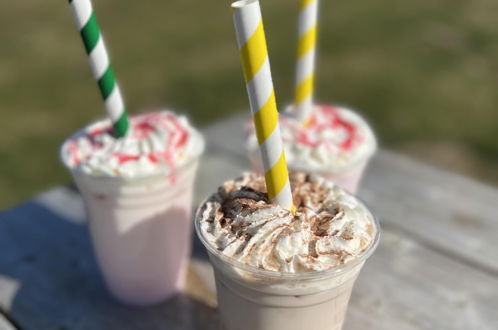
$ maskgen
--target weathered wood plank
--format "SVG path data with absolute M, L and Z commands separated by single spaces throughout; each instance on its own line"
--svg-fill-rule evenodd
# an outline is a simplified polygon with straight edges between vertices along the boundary
M 438 170 L 386 151 L 382 151 L 373 160 L 370 168 L 367 172 L 360 195 L 373 209 L 383 224 L 404 230 L 407 234 L 434 249 L 498 276 L 498 214 L 498 190 L 464 177 Z
M 207 329 L 219 329 L 218 317 L 214 310 L 216 304 L 212 292 L 212 286 L 205 287 L 201 279 L 212 276 L 210 267 L 202 250 L 193 254 L 202 256 L 200 260 L 194 261 L 185 294 L 165 304 L 149 309 L 130 312 L 131 309 L 118 305 L 107 294 L 95 262 L 87 230 L 83 225 L 85 220 L 82 201 L 78 193 L 71 188 L 61 187 L 42 194 L 30 202 L 3 213 L 0 217 L 0 251 L 8 251 L 0 255 L 0 306 L 6 310 L 26 329 L 115 329 Z M 203 161 L 199 173 L 195 199 L 199 201 L 215 189 L 219 183 L 240 174 L 240 163 L 207 156 Z
M 496 224 L 496 191 L 467 179 L 430 168 L 386 152 L 380 152 L 367 173 L 361 195 L 380 217 L 384 228 L 380 248 L 365 267 L 354 292 L 345 329 L 494 329 L 498 321 L 495 310 L 498 305 L 498 277 L 491 257 L 495 250 Z M 108 297 L 94 259 L 87 230 L 83 223 L 83 208 L 79 195 L 69 188 L 58 188 L 38 197 L 33 201 L 0 214 L 0 306 L 24 329 L 219 329 L 219 322 L 214 299 L 212 273 L 202 247 L 198 241 L 194 241 L 193 259 L 186 292 L 174 300 L 153 308 L 136 310 L 118 305 Z M 238 175 L 246 165 L 241 130 L 246 119 L 235 117 L 207 129 L 209 146 L 200 171 L 195 201 L 199 202 L 215 189 L 220 182 Z M 484 240 L 483 244 L 475 238 L 465 240 L 468 234 Z M 491 249 L 488 254 L 481 250 L 486 245 Z M 476 227 L 474 217 L 482 224 Z
M 377 251 L 366 264 L 357 282 L 352 298 L 345 329 L 448 329 L 459 330 L 476 329 L 489 330 L 496 329 L 498 318 L 496 311 L 498 304 L 498 278 L 484 273 L 477 269 L 440 254 L 399 232 L 386 229 L 383 233 L 382 240 Z
M 93 256 L 88 232 L 86 226 L 59 216 L 67 213 L 53 207 L 56 203 L 51 203 L 47 206 L 39 202 L 29 202 L 18 207 L 2 213 L 0 217 L 0 280 L 0 287 L 11 287 L 9 298 L 0 299 L 0 308 L 8 312 L 10 317 L 18 323 L 22 329 L 52 329 L 56 330 L 65 329 L 171 329 L 186 330 L 219 328 L 218 316 L 213 307 L 193 296 L 185 293 L 168 302 L 152 308 L 142 309 L 132 309 L 119 305 L 108 296 Z M 193 274 L 189 274 L 189 287 L 199 287 L 199 279 Z M 65 190 L 58 193 L 51 192 L 52 196 L 65 195 L 66 203 L 71 193 L 67 188 L 60 188 Z M 72 195 L 76 200 L 71 201 L 68 205 L 77 205 L 81 203 L 79 195 Z M 37 197 L 36 201 L 45 200 Z M 5 293 L 0 290 L 0 297 Z
M 94 261 L 85 227 L 60 218 L 40 205 L 23 205 L 13 218 L 2 216 L 0 223 L 0 250 L 11 251 L 8 256 L 0 256 L 0 273 L 21 283 L 10 305 L 10 314 L 25 329 L 111 329 L 217 329 L 219 322 L 214 306 L 213 279 L 202 247 L 196 242 L 194 252 L 193 270 L 190 275 L 189 288 L 185 294 L 172 301 L 150 309 L 133 310 L 116 304 L 107 296 Z M 365 267 L 359 279 L 351 303 L 346 329 L 492 329 L 498 321 L 494 308 L 498 305 L 498 279 L 434 251 L 415 240 L 391 228 L 386 228 L 379 249 Z
M 373 257 L 367 263 L 358 279 L 352 296 L 344 330 L 359 330 L 363 329 L 382 330 L 450 329 L 457 330 L 479 329 L 484 330 L 493 330 L 498 322 L 498 316 L 495 312 L 495 308 L 498 304 L 498 279 L 494 278 L 444 256 L 438 254 L 395 231 L 385 230 L 380 246 Z M 203 277 L 207 287 L 212 288 L 214 283 L 211 273 Z M 214 298 L 214 292 L 207 297 Z
M 468 178 L 428 166 L 419 162 L 391 152 L 380 150 L 371 162 L 358 195 L 365 200 L 380 219 L 381 223 L 401 228 L 411 235 L 443 253 L 459 258 L 484 270 L 498 275 L 498 223 L 498 190 Z M 242 113 L 210 127 L 206 130 L 209 144 L 216 147 L 219 152 L 232 155 L 234 159 L 245 161 L 245 153 L 243 127 L 247 126 L 248 116 Z
M 345 329 L 490 329 L 494 329 L 498 321 L 498 316 L 495 312 L 498 301 L 498 277 L 483 271 L 450 255 L 445 254 L 406 232 L 389 224 L 397 219 L 382 220 L 388 225 L 384 226 L 380 247 L 366 265 L 358 281 L 352 300 Z M 220 164 L 213 168 L 221 168 L 226 158 L 217 157 L 216 153 L 211 153 L 211 165 Z M 231 164 L 235 164 L 239 158 L 232 158 Z M 213 287 L 206 275 L 207 286 Z M 245 165 L 241 159 L 241 167 Z

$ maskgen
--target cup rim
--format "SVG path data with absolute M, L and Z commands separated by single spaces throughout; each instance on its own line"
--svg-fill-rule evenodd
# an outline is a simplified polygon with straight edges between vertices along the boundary
M 234 268 L 242 270 L 258 277 L 265 277 L 274 280 L 319 280 L 328 277 L 332 277 L 340 275 L 352 269 L 356 266 L 362 263 L 371 256 L 378 246 L 380 239 L 380 224 L 377 217 L 371 212 L 362 199 L 354 196 L 359 202 L 368 212 L 370 214 L 376 229 L 375 235 L 370 245 L 360 254 L 354 259 L 343 264 L 324 270 L 312 272 L 298 273 L 286 273 L 273 271 L 263 270 L 253 266 L 248 265 L 227 256 L 222 253 L 204 239 L 200 225 L 200 212 L 201 208 L 209 198 L 209 197 L 203 201 L 197 209 L 195 213 L 194 223 L 197 236 L 210 254 L 234 267 Z

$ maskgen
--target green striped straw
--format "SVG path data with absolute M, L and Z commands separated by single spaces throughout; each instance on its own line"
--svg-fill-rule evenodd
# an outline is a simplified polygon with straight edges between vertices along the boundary
M 115 78 L 109 58 L 92 5 L 90 0 L 69 0 L 76 23 L 79 30 L 87 53 L 94 78 L 97 80 L 102 96 L 104 100 L 107 113 L 113 125 L 113 129 L 115 137 L 123 137 L 126 133 L 128 129 L 129 123 L 123 99 L 118 85 Z

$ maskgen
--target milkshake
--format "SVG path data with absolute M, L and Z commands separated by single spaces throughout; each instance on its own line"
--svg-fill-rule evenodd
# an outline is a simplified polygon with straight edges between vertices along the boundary
M 261 174 L 247 173 L 238 179 L 226 182 L 198 208 L 195 223 L 197 233 L 206 248 L 215 272 L 219 309 L 226 330 L 273 330 L 277 329 L 296 330 L 308 329 L 323 330 L 341 330 L 354 281 L 365 261 L 375 251 L 379 238 L 379 225 L 367 208 L 354 197 L 333 183 L 319 176 L 306 174 L 302 172 L 293 172 L 290 177 L 296 214 L 268 201 L 264 178 Z
M 61 160 L 70 171 L 85 203 L 95 253 L 108 288 L 117 299 L 127 304 L 144 306 L 161 302 L 181 290 L 185 281 L 190 251 L 192 194 L 193 186 L 199 159 L 204 149 L 204 140 L 199 132 L 190 125 L 185 117 L 166 111 L 138 115 L 130 119 L 130 127 L 125 137 L 117 139 L 113 136 L 111 123 L 107 119 L 88 126 L 67 139 L 61 149 Z
M 280 127 L 285 149 L 288 167 L 293 170 L 300 170 L 318 174 L 336 183 L 352 193 L 356 193 L 360 180 L 369 160 L 376 150 L 377 145 L 374 133 L 365 120 L 356 113 L 346 108 L 320 105 L 315 105 L 312 110 L 310 119 L 304 124 L 292 116 L 284 114 L 280 115 Z M 258 142 L 252 126 L 248 135 L 247 144 L 253 169 L 257 172 L 261 170 L 258 152 Z

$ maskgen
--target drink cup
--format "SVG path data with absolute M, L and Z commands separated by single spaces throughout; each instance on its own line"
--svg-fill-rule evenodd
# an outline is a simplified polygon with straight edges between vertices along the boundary
M 142 306 L 156 304 L 179 292 L 184 287 L 190 251 L 192 193 L 198 160 L 179 169 L 174 184 L 168 175 L 155 175 L 145 178 L 132 179 L 112 178 L 102 178 L 79 173 L 72 173 L 75 182 L 82 195 L 86 208 L 93 245 L 99 265 L 109 290 L 117 299 L 126 304 Z
M 200 225 L 201 216 L 199 208 L 195 221 L 197 234 L 205 246 L 214 269 L 219 309 L 225 330 L 273 330 L 277 329 L 296 330 L 308 329 L 319 330 L 340 330 L 344 322 L 346 312 L 352 289 L 356 279 L 364 263 L 374 251 L 378 244 L 380 234 L 378 221 L 372 216 L 375 235 L 367 249 L 354 259 L 329 269 L 314 272 L 296 273 L 284 273 L 259 269 L 240 262 L 225 255 L 208 242 L 203 235 Z
M 199 147 L 187 163 L 169 170 L 165 169 L 133 177 L 96 175 L 83 171 L 78 167 L 69 167 L 63 156 L 63 163 L 68 167 L 84 201 L 91 236 L 96 257 L 108 289 L 117 300 L 128 305 L 147 306 L 161 302 L 181 291 L 185 282 L 191 246 L 192 220 L 191 216 L 193 188 L 197 169 L 204 143 L 202 137 L 197 136 Z
M 313 141 L 308 141 L 311 144 L 306 147 L 299 147 L 300 143 L 307 142 L 306 139 L 297 137 L 298 134 L 302 132 L 299 124 L 296 124 L 292 118 L 281 116 L 281 127 L 284 144 L 286 151 L 287 165 L 290 170 L 307 172 L 316 174 L 334 182 L 345 189 L 349 192 L 354 194 L 357 192 L 361 179 L 366 168 L 377 147 L 377 143 L 373 132 L 367 123 L 358 113 L 343 107 L 337 107 L 317 105 L 313 107 L 316 114 L 320 109 L 334 109 L 340 116 L 344 125 L 335 131 L 332 131 L 326 139 L 336 139 L 331 134 L 343 135 L 352 134 L 347 130 L 354 126 L 362 135 L 361 139 L 352 140 L 354 144 L 353 150 L 362 150 L 353 157 L 341 157 L 337 156 L 331 151 L 327 151 L 325 147 L 319 151 L 320 145 L 312 146 Z M 249 160 L 254 171 L 262 172 L 262 170 L 259 152 L 252 131 L 248 138 Z M 314 124 L 320 125 L 321 119 Z M 313 123 L 310 128 L 316 127 Z

